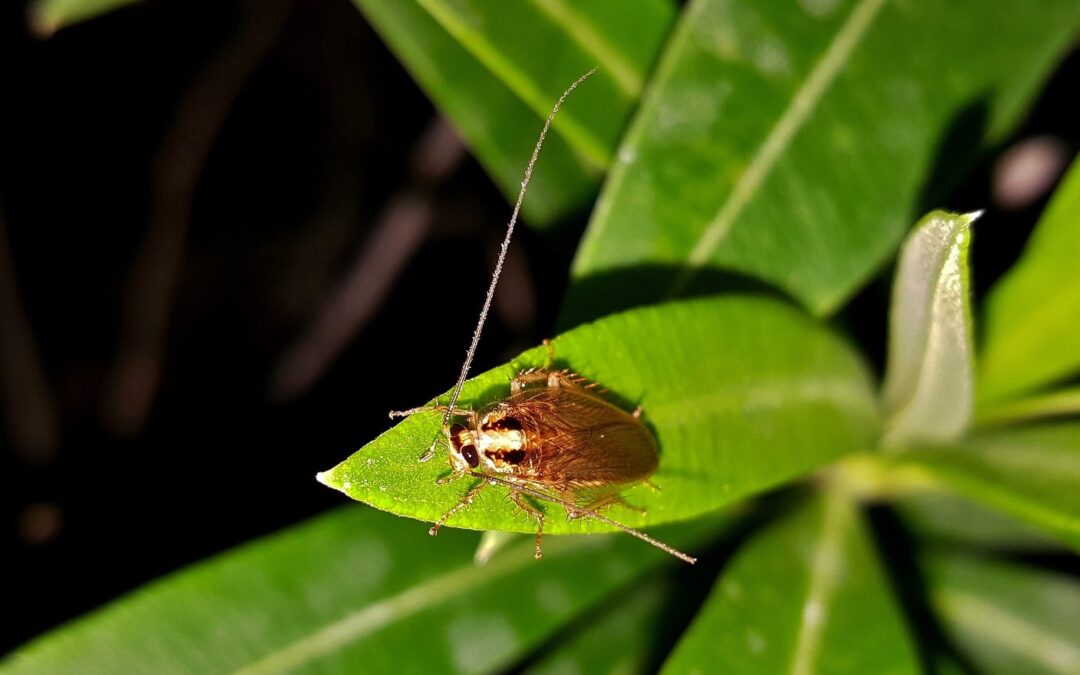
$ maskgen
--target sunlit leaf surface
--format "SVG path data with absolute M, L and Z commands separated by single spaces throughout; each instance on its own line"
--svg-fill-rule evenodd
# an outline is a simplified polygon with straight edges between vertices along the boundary
M 644 514 L 615 505 L 608 514 L 635 528 L 690 518 L 791 479 L 844 454 L 871 446 L 878 426 L 871 384 L 860 360 L 843 341 L 789 305 L 765 297 L 747 296 L 684 301 L 628 311 L 573 330 L 555 339 L 556 365 L 569 367 L 605 387 L 631 407 L 639 402 L 659 444 L 660 470 L 652 477 L 660 492 L 641 484 L 625 492 L 627 501 L 648 511 Z M 320 477 L 356 500 L 405 516 L 433 522 L 459 501 L 474 479 L 464 478 L 448 485 L 436 485 L 436 479 L 450 470 L 444 450 L 428 464 L 416 461 L 439 433 L 441 414 L 421 413 L 408 418 Z M 490 487 L 449 522 L 451 526 L 531 532 L 536 525 L 506 499 L 506 488 Z M 546 352 L 541 347 L 468 382 L 461 404 L 474 407 L 508 395 L 508 381 L 525 367 L 543 365 Z M 549 505 L 545 532 L 607 531 L 610 527 L 585 518 L 568 523 L 560 507 Z

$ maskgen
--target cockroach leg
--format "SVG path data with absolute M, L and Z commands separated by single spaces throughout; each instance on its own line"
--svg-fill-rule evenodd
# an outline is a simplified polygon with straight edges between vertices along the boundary
M 553 342 L 549 339 L 545 338 L 543 341 L 543 345 L 547 348 L 547 360 L 544 369 L 547 370 L 551 370 L 554 365 L 554 358 L 555 352 Z
M 660 486 L 654 483 L 650 479 L 646 479 L 642 482 L 655 492 L 659 494 L 662 490 Z
M 483 480 L 471 487 L 457 504 L 444 514 L 429 530 L 429 535 L 436 536 L 443 525 L 457 512 L 470 505 L 482 489 L 490 483 Z
M 538 527 L 535 542 L 534 558 L 538 559 L 542 558 L 542 542 L 544 515 L 542 511 L 527 502 L 519 490 L 511 489 L 509 494 L 511 498 L 516 505 L 535 519 Z
M 634 418 L 640 419 L 643 413 L 643 409 L 642 406 L 638 405 L 634 410 L 632 414 Z
M 511 381 L 510 386 L 510 392 L 511 396 L 517 395 L 524 390 L 535 385 L 550 386 L 550 377 L 555 375 L 544 369 L 532 369 L 522 372 Z

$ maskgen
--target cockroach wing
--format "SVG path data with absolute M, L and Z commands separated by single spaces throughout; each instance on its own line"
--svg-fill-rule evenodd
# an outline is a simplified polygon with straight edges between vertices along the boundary
M 654 438 L 642 421 L 592 392 L 578 387 L 565 386 L 526 390 L 497 404 L 497 410 L 508 418 L 515 418 L 528 438 L 524 465 L 531 466 L 529 480 L 583 497 L 614 491 L 619 487 L 646 480 L 658 468 L 658 452 Z

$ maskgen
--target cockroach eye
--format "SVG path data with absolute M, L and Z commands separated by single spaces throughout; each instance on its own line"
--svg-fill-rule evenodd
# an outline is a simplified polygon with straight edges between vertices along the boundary
M 465 446 L 461 450 L 461 454 L 462 456 L 471 468 L 477 468 L 479 464 L 479 457 L 475 446 L 470 444 Z

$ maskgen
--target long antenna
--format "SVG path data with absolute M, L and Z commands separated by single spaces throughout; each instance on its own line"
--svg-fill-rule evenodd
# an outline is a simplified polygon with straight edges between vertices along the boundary
M 472 476 L 491 482 L 502 484 L 513 490 L 517 490 L 546 501 L 562 505 L 569 512 L 584 514 L 599 521 L 617 528 L 689 564 L 695 564 L 697 559 L 674 548 L 656 539 L 645 533 L 627 526 L 603 515 L 596 511 L 578 506 L 568 501 L 535 489 L 528 485 L 516 483 L 500 477 L 473 471 L 468 471 Z
M 483 306 L 464 362 L 442 422 L 442 428 L 446 427 L 453 412 L 476 351 L 483 327 L 486 321 L 523 201 L 536 163 L 547 134 L 558 111 L 570 94 L 583 82 L 598 70 L 594 67 L 571 84 L 563 93 L 555 104 L 547 118 L 537 141 L 526 169 L 517 200 L 507 227 Z M 434 455 L 438 436 L 427 451 L 421 456 L 419 461 L 426 462 Z

